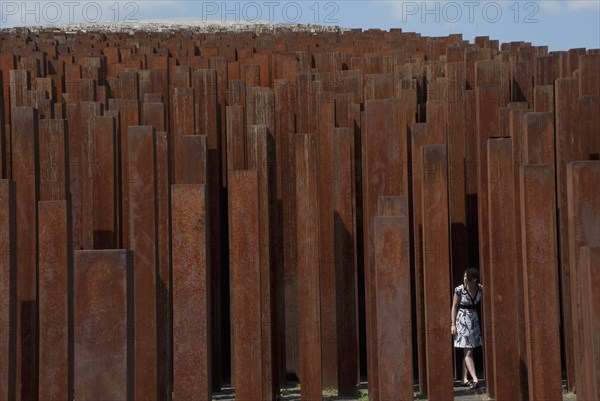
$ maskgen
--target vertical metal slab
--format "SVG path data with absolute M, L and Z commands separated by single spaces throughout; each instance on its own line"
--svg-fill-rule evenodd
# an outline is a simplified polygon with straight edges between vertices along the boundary
M 265 246 L 268 254 L 268 239 L 261 238 L 260 200 L 258 176 L 258 172 L 254 171 L 229 171 L 229 217 L 231 288 L 231 306 L 233 346 L 233 374 L 235 378 L 235 391 L 236 399 L 247 401 L 271 399 L 264 391 L 264 368 L 271 368 L 263 366 L 263 355 L 270 357 L 269 349 L 264 349 L 265 345 L 263 341 L 264 329 L 271 329 L 267 326 L 263 328 L 261 314 L 265 311 L 270 312 L 269 304 L 265 305 L 263 298 L 263 261 L 261 257 Z M 270 266 L 270 260 L 264 260 L 267 270 Z M 255 207 L 248 207 L 250 203 Z
M 184 399 L 211 400 L 211 372 L 210 299 L 211 295 L 209 253 L 210 240 L 207 207 L 206 185 L 171 185 L 171 203 L 172 219 L 171 223 L 173 286 L 173 344 L 178 344 L 173 349 L 173 399 Z
M 336 327 L 337 341 L 336 345 L 338 361 L 337 370 L 337 387 L 339 396 L 353 396 L 356 392 L 356 386 L 359 380 L 358 373 L 358 311 L 356 250 L 355 245 L 356 237 L 355 228 L 356 214 L 354 209 L 355 189 L 354 183 L 355 175 L 355 151 L 354 130 L 350 128 L 334 128 L 332 133 L 333 137 L 333 159 L 335 164 L 333 190 L 333 231 L 334 253 L 336 288 Z
M 227 116 L 227 126 L 226 130 L 227 140 L 227 171 L 245 169 L 246 163 L 246 141 L 244 109 L 243 106 L 227 106 L 226 110 Z
M 499 132 L 499 107 L 505 107 L 509 100 L 508 91 L 508 64 L 490 60 L 480 60 L 475 63 L 475 108 L 476 120 L 475 126 L 477 185 L 478 235 L 479 245 L 479 264 L 482 282 L 487 281 L 489 274 L 489 249 L 492 244 L 488 235 L 490 226 L 489 221 L 487 162 L 487 138 L 497 136 Z M 485 349 L 492 349 L 490 320 L 491 310 L 491 297 L 483 297 L 483 332 Z M 495 386 L 495 378 L 493 373 L 494 359 L 494 353 L 487 352 L 485 360 L 485 373 L 487 389 L 490 396 L 494 396 Z
M 487 354 L 493 353 L 494 396 L 497 401 L 511 400 L 520 395 L 521 383 L 519 345 L 520 327 L 523 317 L 519 315 L 518 297 L 515 297 L 515 286 L 521 285 L 516 265 L 515 244 L 515 216 L 514 181 L 512 154 L 512 140 L 508 138 L 496 138 L 487 140 L 487 167 L 489 218 L 489 245 L 487 249 L 490 263 L 488 281 L 482 281 L 489 289 L 487 297 L 491 297 L 491 314 L 486 315 L 486 322 L 490 324 L 492 336 Z
M 166 132 L 166 124 L 165 107 L 163 103 L 144 103 L 142 113 L 142 125 L 152 125 L 157 132 Z
M 73 300 L 74 352 L 74 393 L 77 400 L 103 400 L 126 401 L 134 398 L 133 391 L 133 355 L 135 344 L 133 334 L 133 285 L 134 265 L 132 252 L 125 250 L 75 250 L 74 256 Z
M 322 351 L 323 387 L 338 387 L 338 350 L 336 346 L 338 340 L 337 323 L 337 307 L 336 303 L 337 295 L 334 241 L 334 220 L 333 195 L 335 179 L 335 167 L 333 135 L 333 128 L 335 119 L 333 94 L 329 92 L 318 92 L 317 97 L 317 141 L 318 147 L 317 170 L 319 185 L 318 193 L 319 201 L 320 244 L 319 248 L 320 258 L 320 274 L 322 341 L 324 346 Z
M 600 96 L 600 54 L 583 54 L 579 56 L 579 63 L 578 63 L 580 72 L 579 77 L 579 96 L 584 96 L 588 95 L 595 96 Z
M 430 145 L 422 147 L 422 159 L 423 165 L 421 185 L 421 197 L 423 217 L 423 281 L 427 375 L 427 395 L 429 400 L 447 400 L 453 398 L 453 388 L 452 379 L 448 372 L 452 371 L 452 349 L 449 345 L 447 339 L 449 330 L 448 323 L 448 289 L 453 287 L 450 281 L 450 232 L 449 223 L 447 151 L 445 145 Z
M 554 97 L 554 85 L 538 85 L 534 87 L 534 110 L 537 112 L 552 112 L 554 108 L 554 103 L 553 105 Z
M 600 329 L 600 292 L 596 290 L 600 284 L 600 245 L 580 247 L 578 279 L 579 289 L 579 301 L 581 306 L 579 320 L 583 334 L 581 346 L 586 350 L 584 358 L 580 360 L 583 373 L 582 383 L 578 384 L 577 395 L 582 399 L 587 400 L 600 399 L 600 346 L 597 340 Z
M 171 305 L 171 268 L 170 249 L 171 245 L 170 226 L 170 166 L 168 142 L 168 135 L 164 132 L 156 132 L 155 137 L 156 163 L 156 203 L 157 211 L 156 218 L 157 240 L 157 301 L 157 315 L 165 317 L 157 323 L 158 337 L 163 339 L 158 345 L 158 359 L 167 362 L 158 365 L 158 376 L 168 381 L 165 387 L 168 392 L 172 385 L 172 335 L 171 324 L 172 320 Z
M 581 348 L 582 329 L 581 324 L 578 320 L 580 309 L 579 299 L 577 295 L 579 291 L 578 280 L 578 273 L 580 266 L 578 247 L 600 244 L 600 197 L 600 193 L 597 189 L 600 182 L 600 161 L 575 161 L 567 164 L 567 203 L 568 215 L 570 283 L 572 327 L 574 361 L 582 361 L 587 350 Z M 576 388 L 582 383 L 584 372 L 580 364 L 574 363 L 575 379 L 574 383 Z M 568 308 L 569 304 L 563 306 Z
M 276 80 L 274 84 L 276 128 L 279 140 L 276 144 L 281 160 L 281 197 L 283 240 L 283 273 L 281 279 L 279 300 L 284 306 L 279 311 L 280 324 L 278 329 L 280 338 L 285 337 L 285 341 L 280 342 L 279 351 L 285 362 L 281 369 L 285 368 L 285 372 L 295 373 L 299 371 L 298 313 L 299 306 L 296 301 L 298 292 L 297 272 L 296 214 L 295 149 L 294 137 L 295 131 L 295 114 L 296 88 L 285 81 Z M 282 329 L 286 334 L 281 334 Z
M 44 201 L 38 203 L 38 237 L 40 245 L 39 256 L 39 318 L 40 338 L 39 347 L 40 351 L 39 360 L 39 400 L 59 401 L 72 399 L 72 367 L 69 356 L 72 350 L 72 332 L 70 328 L 69 297 L 72 293 L 73 256 L 70 214 L 70 206 L 65 200 L 59 201 Z
M 67 200 L 67 195 L 69 191 L 69 166 L 67 121 L 63 119 L 45 119 L 39 121 L 39 132 L 40 196 L 40 201 L 61 200 Z
M 380 376 L 378 382 L 380 387 L 378 393 L 380 400 L 394 400 L 405 401 L 412 400 L 414 396 L 413 387 L 412 335 L 410 273 L 410 250 L 408 238 L 408 222 L 406 217 L 386 217 L 378 216 L 373 218 L 374 256 L 373 269 L 376 273 L 375 281 L 377 309 L 376 316 L 378 349 L 379 354 L 377 360 L 379 367 L 378 372 Z
M 560 249 L 560 270 L 561 300 L 563 305 L 571 305 L 570 271 L 571 267 L 569 263 L 569 241 L 567 203 L 567 164 L 574 160 L 582 160 L 579 149 L 578 142 L 573 143 L 571 138 L 576 138 L 578 120 L 577 115 L 577 110 L 571 106 L 577 102 L 578 95 L 577 78 L 558 78 L 555 83 L 555 116 L 556 182 L 558 215 L 559 223 L 558 241 Z M 567 388 L 572 391 L 574 387 L 574 361 L 572 329 L 572 319 L 570 307 L 562 307 L 562 336 L 564 340 L 565 360 L 565 367 L 567 383 Z
M 100 103 L 96 102 L 80 102 L 78 106 L 80 114 L 80 122 L 81 132 L 72 134 L 80 136 L 81 144 L 79 159 L 80 195 L 81 219 L 81 235 L 80 239 L 83 249 L 93 249 L 93 244 L 94 230 L 93 226 L 94 202 L 94 178 L 96 165 L 95 138 L 95 117 L 102 115 L 102 107 Z
M 0 180 L 0 320 L 3 324 L 0 340 L 0 352 L 2 356 L 0 360 L 0 401 L 10 401 L 16 399 L 15 389 L 16 359 L 16 348 L 17 344 L 16 329 L 17 322 L 15 321 L 16 313 L 17 258 L 16 249 L 17 233 L 16 222 L 17 218 L 16 207 L 16 186 L 14 181 L 8 180 Z
M 188 135 L 177 138 L 179 152 L 174 156 L 173 165 L 173 182 L 177 184 L 203 184 L 207 183 L 209 167 L 207 164 L 207 139 L 205 135 Z
M 130 166 L 129 173 L 130 217 L 130 246 L 134 254 L 135 269 L 134 282 L 134 311 L 136 344 L 135 349 L 135 398 L 153 400 L 165 391 L 157 386 L 163 383 L 164 378 L 158 377 L 157 367 L 166 361 L 158 361 L 158 344 L 166 339 L 157 337 L 157 323 L 167 317 L 157 315 L 157 264 L 156 211 L 156 157 L 154 128 L 150 126 L 130 126 L 128 130 L 128 141 L 129 147 L 128 158 Z
M 546 164 L 554 166 L 555 155 L 554 154 L 554 112 L 549 112 L 539 113 L 528 113 L 523 116 L 523 124 L 522 157 L 523 164 Z
M 300 364 L 301 398 L 308 400 L 320 400 L 322 396 L 322 353 L 320 295 L 319 252 L 318 254 L 319 234 L 318 181 L 317 172 L 317 137 L 312 134 L 297 134 L 295 138 L 296 184 L 298 267 L 298 287 L 300 347 Z
M 114 249 L 117 245 L 118 221 L 117 188 L 117 145 L 116 122 L 113 116 L 95 116 L 93 120 L 93 128 L 94 144 L 91 155 L 92 161 L 89 171 L 91 175 L 89 176 L 91 196 L 87 198 L 91 203 L 91 215 L 92 243 L 93 249 Z
M 466 130 L 467 120 L 466 105 L 466 92 L 464 83 L 466 79 L 464 64 L 459 62 L 446 63 L 446 83 L 443 94 L 443 99 L 446 100 L 448 160 L 449 210 L 450 222 L 451 252 L 451 288 L 453 283 L 459 280 L 468 265 L 468 255 L 469 244 L 467 234 L 466 196 L 466 145 L 467 141 Z
M 380 355 L 377 349 L 376 304 L 374 296 L 373 278 L 375 273 L 372 269 L 374 257 L 372 219 L 375 215 L 379 196 L 386 195 L 402 195 L 403 181 L 402 162 L 402 148 L 403 138 L 402 133 L 389 117 L 394 115 L 394 103 L 386 100 L 374 100 L 366 102 L 365 109 L 366 130 L 361 141 L 363 149 L 363 199 L 364 203 L 363 218 L 364 224 L 365 282 L 368 370 L 372 375 L 369 379 L 369 390 L 374 400 L 378 400 L 378 366 L 376 358 Z
M 562 373 L 560 347 L 560 306 L 557 250 L 555 193 L 554 172 L 551 165 L 523 165 L 520 170 L 520 198 L 522 257 L 523 268 L 527 355 L 528 361 L 528 383 L 530 399 L 539 400 L 560 399 L 562 395 Z
M 21 245 L 17 249 L 17 288 L 16 301 L 17 305 L 16 314 L 17 357 L 16 366 L 16 400 L 21 401 L 36 399 L 38 391 L 38 382 L 37 377 L 38 363 L 37 288 L 37 204 L 39 197 L 39 183 L 38 120 L 39 116 L 36 109 L 23 107 L 11 108 L 12 150 L 12 177 L 16 184 L 16 206 L 17 243 Z
M 139 102 L 131 100 L 109 99 L 115 101 L 114 107 L 110 108 L 119 112 L 118 130 L 119 134 L 119 151 L 120 171 L 118 177 L 120 198 L 119 196 L 119 209 L 120 213 L 119 220 L 119 245 L 124 248 L 129 248 L 130 233 L 129 235 L 130 226 L 129 185 L 129 170 L 131 166 L 128 159 L 129 146 L 128 145 L 128 126 L 139 126 Z
M 377 216 L 393 216 L 408 217 L 408 199 L 403 196 L 380 196 L 378 200 Z

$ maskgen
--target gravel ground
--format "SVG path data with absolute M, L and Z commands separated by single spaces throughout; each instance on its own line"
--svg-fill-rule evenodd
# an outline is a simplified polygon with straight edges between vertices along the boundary
M 460 381 L 454 381 L 454 401 L 483 401 L 492 400 L 486 395 L 485 386 L 485 380 L 480 381 L 481 388 L 474 390 L 463 387 L 460 387 Z M 325 389 L 323 392 L 323 401 L 369 401 L 367 391 L 367 384 L 364 382 L 359 385 L 357 393 L 355 397 L 341 397 L 336 395 L 337 393 L 335 389 Z M 300 401 L 300 389 L 299 385 L 287 385 L 282 389 L 280 401 Z M 221 392 L 213 394 L 213 401 L 234 401 L 234 393 L 232 388 L 224 388 Z M 576 401 L 576 394 L 563 392 L 563 401 Z M 415 400 L 426 400 L 428 399 L 415 392 Z

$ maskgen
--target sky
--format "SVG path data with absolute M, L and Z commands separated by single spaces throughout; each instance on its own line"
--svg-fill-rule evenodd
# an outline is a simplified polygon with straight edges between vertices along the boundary
M 0 0 L 0 27 L 64 24 L 74 22 L 135 22 L 147 20 L 171 19 L 219 20 L 232 22 L 259 21 L 335 25 L 350 28 L 378 28 L 382 29 L 399 28 L 406 32 L 418 32 L 425 36 L 446 36 L 450 34 L 462 34 L 464 39 L 472 42 L 475 36 L 488 36 L 501 42 L 525 41 L 537 46 L 546 45 L 552 50 L 567 50 L 571 48 L 600 48 L 600 0 L 513 0 L 501 1 L 459 0 L 455 1 L 411 0 L 247 0 L 240 1 L 218 0 L 143 0 L 139 1 L 113 0 L 78 1 L 74 0 L 40 1 Z

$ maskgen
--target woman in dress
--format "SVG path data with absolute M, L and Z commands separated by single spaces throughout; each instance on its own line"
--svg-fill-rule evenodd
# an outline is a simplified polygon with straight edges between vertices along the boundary
M 476 305 L 480 302 L 482 295 L 483 287 L 479 282 L 479 270 L 470 268 L 465 271 L 463 278 L 463 283 L 454 289 L 454 293 L 451 316 L 451 332 L 454 337 L 454 348 L 464 348 L 463 373 L 462 384 L 472 389 L 479 388 L 479 382 L 475 368 L 473 356 L 473 349 L 482 345 L 482 337 Z M 471 376 L 472 380 L 468 380 L 468 372 Z

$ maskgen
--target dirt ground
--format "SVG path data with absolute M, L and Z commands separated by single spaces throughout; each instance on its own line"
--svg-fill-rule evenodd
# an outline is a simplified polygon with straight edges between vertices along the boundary
M 463 387 L 460 387 L 460 381 L 454 382 L 454 401 L 484 401 L 491 400 L 486 394 L 485 381 L 480 382 L 480 388 L 474 390 Z M 323 401 L 369 401 L 367 389 L 367 384 L 363 382 L 358 386 L 356 397 L 342 397 L 337 395 L 336 389 L 323 389 Z M 279 400 L 284 401 L 300 401 L 300 384 L 288 385 L 282 388 Z M 224 388 L 221 392 L 213 394 L 213 401 L 235 401 L 233 388 Z M 563 391 L 563 401 L 576 401 L 575 394 Z M 427 398 L 418 393 L 418 388 L 415 387 L 415 401 L 425 401 Z

